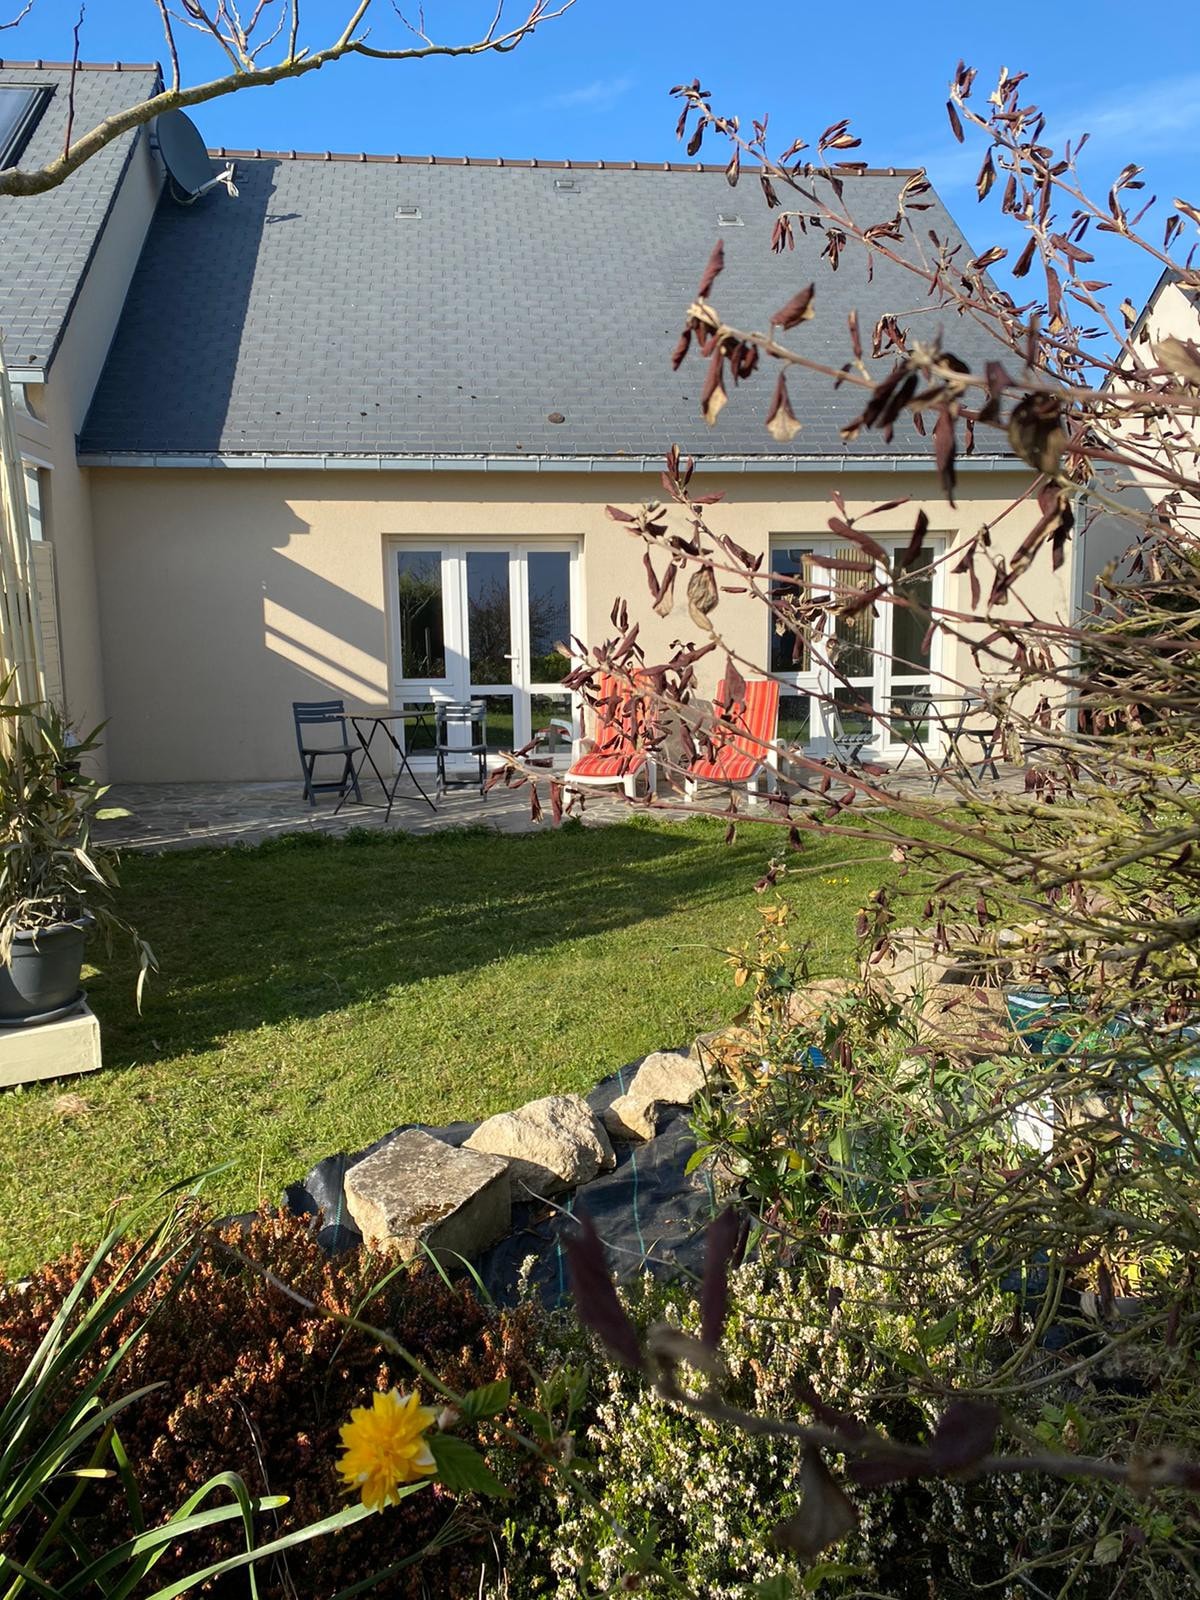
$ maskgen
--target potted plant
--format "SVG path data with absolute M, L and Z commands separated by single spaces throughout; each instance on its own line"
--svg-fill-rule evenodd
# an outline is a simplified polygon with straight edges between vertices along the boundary
M 100 933 L 109 949 L 116 934 L 131 938 L 139 961 L 138 1008 L 147 973 L 157 965 L 151 948 L 113 909 L 118 882 L 115 852 L 91 844 L 91 825 L 106 789 L 85 773 L 83 759 L 98 747 L 98 731 L 79 738 L 57 707 L 14 706 L 0 701 L 0 1027 L 52 1020 L 70 1010 L 82 997 L 80 977 L 88 933 Z

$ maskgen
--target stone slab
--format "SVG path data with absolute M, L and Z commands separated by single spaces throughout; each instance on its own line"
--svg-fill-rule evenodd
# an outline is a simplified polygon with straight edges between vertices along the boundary
M 0 1088 L 43 1079 L 74 1075 L 94 1071 L 102 1066 L 99 1022 L 85 1002 L 74 1015 L 57 1021 L 24 1028 L 0 1029 Z
M 757 1057 L 761 1052 L 761 1039 L 758 1033 L 734 1022 L 722 1028 L 697 1036 L 688 1053 L 709 1070 L 716 1068 L 727 1071 L 737 1066 L 748 1056 Z
M 836 978 L 825 978 L 807 981 L 788 996 L 786 1010 L 787 1021 L 794 1027 L 815 1028 L 851 994 L 854 988 L 847 980 Z
M 423 1253 L 423 1246 L 449 1262 L 456 1256 L 471 1258 L 505 1235 L 511 1226 L 511 1201 L 507 1162 L 493 1155 L 452 1147 L 416 1129 L 404 1132 L 346 1172 L 345 1191 L 348 1209 L 369 1247 L 396 1252 L 405 1260 Z
M 867 963 L 862 969 L 863 976 L 872 983 L 885 985 L 890 993 L 899 998 L 923 994 L 944 981 L 954 965 L 953 953 L 934 949 L 932 940 L 912 930 L 904 930 L 892 936 L 891 949 L 878 960 Z

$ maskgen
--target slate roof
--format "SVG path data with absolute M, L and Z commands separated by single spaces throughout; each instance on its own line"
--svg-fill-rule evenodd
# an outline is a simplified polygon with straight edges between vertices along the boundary
M 945 318 L 912 275 L 880 260 L 869 283 L 861 255 L 848 250 L 836 275 L 819 258 L 821 240 L 811 233 L 779 257 L 769 251 L 770 219 L 752 177 L 732 191 L 718 168 L 486 163 L 216 152 L 237 157 L 238 200 L 216 191 L 188 209 L 161 199 L 80 441 L 84 457 L 112 453 L 556 457 L 660 456 L 671 442 L 700 455 L 921 454 L 929 448 L 909 430 L 888 446 L 875 434 L 847 448 L 838 426 L 861 406 L 861 396 L 797 372 L 791 380 L 793 407 L 805 426 L 791 446 L 776 445 L 761 425 L 775 373 L 759 372 L 709 431 L 697 415 L 704 364 L 694 355 L 673 374 L 670 353 L 713 242 L 724 237 L 727 265 L 713 298 L 720 308 L 757 328 L 802 285 L 817 280 L 817 318 L 792 334 L 804 348 L 838 365 L 847 357 L 846 312 L 856 306 L 866 338 L 880 313 L 898 313 L 913 332 L 931 335 Z M 904 174 L 848 176 L 846 198 L 865 222 L 892 215 Z M 996 354 L 972 325 L 951 329 L 954 350 L 971 362 Z M 941 204 L 914 215 L 921 236 L 962 237 Z M 719 227 L 718 214 L 733 212 L 744 224 Z
M 138 137 L 146 137 L 145 130 L 118 138 L 53 191 L 30 197 L 0 196 L 0 331 L 4 333 L 7 364 L 14 369 L 45 369 L 50 365 Z M 159 79 L 156 66 L 104 67 L 84 66 L 76 73 L 74 123 L 76 133 L 88 130 L 119 109 L 152 93 Z M 17 163 L 24 168 L 39 166 L 62 152 L 67 116 L 70 67 L 0 61 L 0 85 L 49 85 L 54 91 Z

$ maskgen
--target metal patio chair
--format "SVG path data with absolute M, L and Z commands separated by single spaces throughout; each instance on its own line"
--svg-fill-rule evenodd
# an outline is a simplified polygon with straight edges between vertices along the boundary
M 469 756 L 477 762 L 479 792 L 486 799 L 488 741 L 486 722 L 486 703 L 480 699 L 462 703 L 438 703 L 435 708 L 436 720 L 435 754 L 436 766 L 436 792 L 440 798 L 452 785 L 447 776 L 447 757 Z M 466 729 L 466 739 L 454 739 L 454 730 Z
M 316 804 L 316 793 L 335 791 L 343 798 L 352 791 L 357 801 L 362 804 L 362 796 L 354 759 L 360 747 L 349 737 L 344 699 L 339 698 L 320 702 L 293 702 L 294 723 L 304 782 L 304 797 L 311 806 Z M 341 776 L 336 780 L 315 781 L 316 761 L 326 756 L 338 757 L 343 763 Z M 341 739 L 335 743 L 312 743 L 307 728 L 337 726 Z
M 875 736 L 873 725 L 869 722 L 865 728 L 854 728 L 849 730 L 845 727 L 839 705 L 831 700 L 824 708 L 829 730 L 829 740 L 834 761 L 843 768 L 864 767 L 863 752 L 872 743 Z M 855 710 L 856 706 L 850 706 L 846 709 Z

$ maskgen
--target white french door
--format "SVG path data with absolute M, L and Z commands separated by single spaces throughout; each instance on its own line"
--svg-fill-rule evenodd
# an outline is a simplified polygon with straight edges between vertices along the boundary
M 781 681 L 779 738 L 822 755 L 830 751 L 838 720 L 845 735 L 871 734 L 870 746 L 880 752 L 898 749 L 916 737 L 927 743 L 934 732 L 926 721 L 915 727 L 904 716 L 905 699 L 939 691 L 938 643 L 927 627 L 930 612 L 940 603 L 941 568 L 931 569 L 936 553 L 933 543 L 922 546 L 907 566 L 911 576 L 900 581 L 899 592 L 912 602 L 911 608 L 884 600 L 833 620 L 832 634 L 812 632 L 798 642 L 791 631 L 779 632 L 771 625 L 769 668 Z M 771 547 L 772 592 L 782 601 L 804 606 L 865 591 L 884 578 L 882 569 L 856 546 L 834 541 L 774 538 Z M 907 540 L 893 541 L 898 558 Z
M 531 541 L 513 544 L 464 539 L 443 541 L 396 541 L 388 551 L 392 614 L 392 690 L 394 702 L 480 701 L 485 706 L 487 747 L 496 752 L 523 748 L 541 729 L 554 728 L 561 736 L 552 743 L 568 759 L 574 714 L 573 697 L 560 683 L 575 663 L 558 646 L 570 651 L 580 613 L 578 546 L 568 541 Z M 412 755 L 420 755 L 420 742 L 413 743 Z

